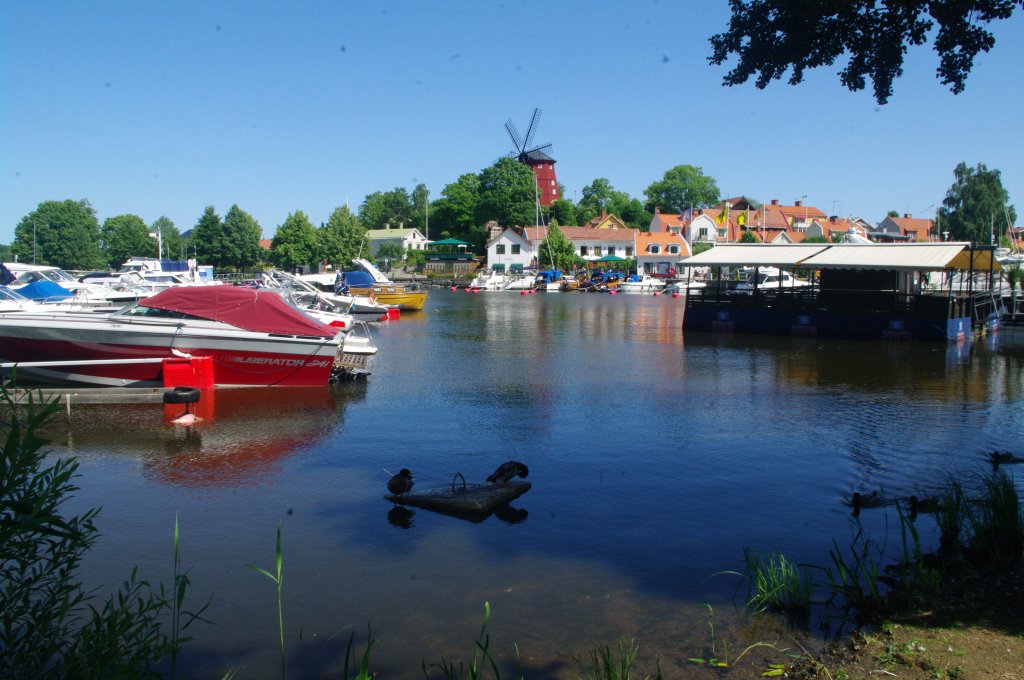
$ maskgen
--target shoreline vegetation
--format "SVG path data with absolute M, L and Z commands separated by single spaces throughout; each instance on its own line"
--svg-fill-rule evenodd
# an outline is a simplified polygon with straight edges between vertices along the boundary
M 783 616 L 794 631 L 807 631 L 813 611 L 834 634 L 832 643 L 815 655 L 795 640 L 796 649 L 766 640 L 730 652 L 727 635 L 716 634 L 714 609 L 706 604 L 710 645 L 687 660 L 694 676 L 734 673 L 741 677 L 827 678 L 834 680 L 886 677 L 933 679 L 977 677 L 1019 678 L 1024 667 L 1024 516 L 1012 474 L 1001 463 L 1020 461 L 993 454 L 992 471 L 970 486 L 951 476 L 939 498 L 890 501 L 899 519 L 900 552 L 894 563 L 883 563 L 883 550 L 860 525 L 858 511 L 877 498 L 855 497 L 852 540 L 846 548 L 833 539 L 828 566 L 797 565 L 780 553 L 744 549 L 744 570 L 719 572 L 738 579 L 738 589 L 746 586 L 743 608 L 749 616 Z M 77 566 L 100 535 L 94 523 L 98 508 L 70 518 L 62 515 L 60 505 L 74 491 L 78 465 L 74 458 L 49 460 L 39 429 L 58 409 L 56 401 L 32 400 L 18 408 L 4 386 L 0 394 L 10 413 L 0 424 L 6 431 L 0 491 L 0 677 L 179 677 L 178 660 L 193 625 L 211 622 L 202 617 L 210 601 L 193 610 L 185 603 L 192 584 L 181 563 L 177 521 L 174 528 L 171 585 L 140 580 L 135 570 L 105 602 L 75 578 Z M 485 602 L 483 621 L 469 660 L 423 658 L 420 670 L 426 679 L 526 678 L 518 646 L 512 643 L 515 671 L 495 650 L 488 629 L 492 611 Z M 663 679 L 661 659 L 640 658 L 640 642 L 622 639 L 595 643 L 585 655 L 575 657 L 579 677 L 589 680 Z M 336 674 L 344 680 L 373 679 L 373 655 L 379 644 L 368 625 L 365 641 L 352 628 Z M 281 678 L 287 677 L 283 612 L 286 602 L 281 531 L 278 526 L 274 568 L 250 567 L 276 584 Z M 940 535 L 938 549 L 925 553 L 914 520 L 924 513 L 932 514 Z

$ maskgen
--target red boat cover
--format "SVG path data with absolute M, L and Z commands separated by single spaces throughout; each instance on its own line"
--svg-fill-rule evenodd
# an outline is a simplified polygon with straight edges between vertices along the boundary
M 293 307 L 274 291 L 227 285 L 171 287 L 138 302 L 140 306 L 179 312 L 202 318 L 226 323 L 249 331 L 282 334 L 332 338 L 338 333 L 338 329 L 320 322 Z

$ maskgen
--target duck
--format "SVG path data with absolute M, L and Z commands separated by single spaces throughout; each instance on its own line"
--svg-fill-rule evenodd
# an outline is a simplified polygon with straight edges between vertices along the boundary
M 387 483 L 387 489 L 393 495 L 398 496 L 409 492 L 413 487 L 415 481 L 413 475 L 409 469 L 402 468 L 399 472 L 391 477 Z
M 527 477 L 529 472 L 526 465 L 518 461 L 510 460 L 499 466 L 486 480 L 489 483 L 507 487 L 512 479 L 517 476 L 523 478 Z
M 915 495 L 911 495 L 908 500 L 908 510 L 910 519 L 913 520 L 920 514 L 926 514 L 937 513 L 941 507 L 941 502 L 935 498 L 920 498 Z
M 871 508 L 881 506 L 884 502 L 879 491 L 872 491 L 864 494 L 857 492 L 853 493 L 850 503 L 855 513 L 859 512 L 860 508 Z
M 1024 457 L 1019 457 L 1009 452 L 1005 452 L 993 451 L 990 455 L 990 460 L 993 466 L 997 467 L 1001 464 L 1007 464 L 1024 462 Z

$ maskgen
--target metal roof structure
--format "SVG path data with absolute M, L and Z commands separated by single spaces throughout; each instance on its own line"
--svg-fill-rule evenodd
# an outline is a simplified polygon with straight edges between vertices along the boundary
M 952 242 L 937 243 L 877 244 L 805 244 L 787 245 L 765 244 L 723 244 L 685 260 L 685 266 L 770 266 L 793 269 L 864 269 L 914 271 L 937 271 L 951 269 L 998 272 L 1001 268 L 992 250 L 971 250 L 970 243 Z

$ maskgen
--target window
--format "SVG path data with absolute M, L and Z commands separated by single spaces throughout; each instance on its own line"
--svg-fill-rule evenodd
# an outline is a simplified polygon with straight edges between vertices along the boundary
M 615 247 L 613 246 L 608 246 L 607 249 L 607 255 L 614 255 L 615 253 Z
M 631 247 L 626 247 L 625 250 L 625 256 L 628 258 L 633 256 L 633 248 Z
M 496 254 L 501 255 L 505 254 L 505 245 L 503 244 L 497 244 L 495 250 Z
M 673 244 L 668 247 L 668 252 L 671 254 L 679 254 L 680 250 L 680 249 L 678 245 Z
M 588 255 L 588 247 L 584 245 L 580 245 L 580 256 L 584 257 Z
M 512 244 L 511 247 L 511 253 L 512 255 L 516 255 L 520 254 L 521 250 L 521 248 L 520 244 Z
M 661 250 L 659 244 L 648 244 L 648 252 L 651 254 L 660 254 Z

